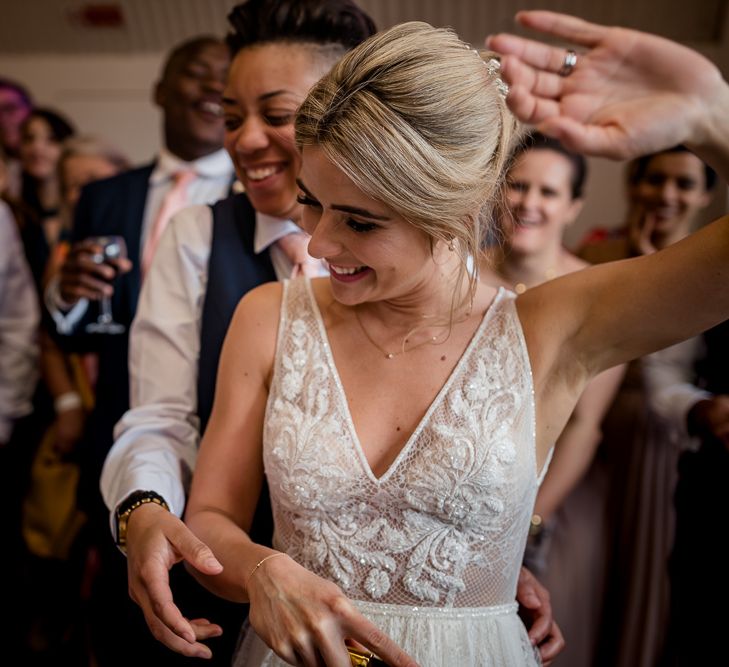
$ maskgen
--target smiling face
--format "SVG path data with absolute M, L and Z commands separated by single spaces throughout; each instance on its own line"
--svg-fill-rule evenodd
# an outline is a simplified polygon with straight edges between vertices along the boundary
M 634 201 L 644 208 L 646 216 L 646 222 L 654 226 L 654 232 L 665 237 L 679 236 L 688 234 L 698 212 L 710 203 L 711 193 L 706 189 L 704 165 L 698 157 L 688 152 L 660 153 L 651 158 L 642 177 L 630 192 Z
M 54 137 L 50 126 L 44 118 L 35 116 L 24 125 L 22 134 L 20 150 L 20 158 L 24 171 L 37 181 L 43 181 L 55 178 L 57 164 L 61 151 L 61 147 Z
M 301 162 L 294 138 L 294 122 L 296 111 L 313 85 L 324 73 L 326 69 L 306 45 L 272 43 L 245 48 L 239 52 L 233 60 L 223 98 L 225 130 L 225 147 L 235 166 L 236 172 L 254 208 L 260 212 L 280 218 L 299 219 L 300 207 L 295 200 L 298 192 L 296 181 Z
M 165 142 L 168 149 L 183 160 L 191 161 L 219 150 L 223 142 L 223 124 L 220 105 L 222 92 L 229 63 L 228 49 L 222 43 L 208 42 L 196 50 L 172 60 L 155 91 L 155 101 L 164 113 Z
M 536 253 L 548 246 L 553 247 L 561 245 L 564 229 L 578 216 L 583 201 L 572 197 L 573 166 L 567 157 L 551 149 L 531 149 L 521 154 L 507 176 L 507 197 L 508 207 L 514 222 L 509 234 L 509 244 L 512 252 L 523 254 Z
M 332 292 L 336 300 L 347 305 L 386 300 L 407 302 L 417 298 L 418 294 L 438 293 L 444 285 L 449 285 L 459 258 L 441 242 L 431 243 L 431 239 L 382 203 L 365 194 L 339 169 L 333 165 L 319 148 L 306 146 L 303 151 L 303 162 L 299 181 L 301 189 L 300 201 L 304 206 L 301 226 L 312 235 L 308 253 L 326 261 L 330 269 Z

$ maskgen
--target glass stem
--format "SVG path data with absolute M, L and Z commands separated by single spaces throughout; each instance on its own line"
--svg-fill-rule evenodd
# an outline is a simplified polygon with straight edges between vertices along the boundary
M 99 323 L 109 323 L 113 321 L 111 306 L 111 301 L 110 297 L 104 296 L 101 302 L 101 312 L 98 319 Z

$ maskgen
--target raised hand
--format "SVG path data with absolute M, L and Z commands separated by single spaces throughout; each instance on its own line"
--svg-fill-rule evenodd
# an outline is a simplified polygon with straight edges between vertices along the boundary
M 628 159 L 683 143 L 698 149 L 714 144 L 727 130 L 725 117 L 729 102 L 729 88 L 716 67 L 697 52 L 669 40 L 634 30 L 601 26 L 570 16 L 544 11 L 525 11 L 517 14 L 517 20 L 523 26 L 562 40 L 575 47 L 577 58 L 575 66 L 564 71 L 568 50 L 508 34 L 491 35 L 487 40 L 488 47 L 502 54 L 502 76 L 511 86 L 506 102 L 519 119 L 560 140 L 571 149 L 584 153 L 619 159 Z
M 156 639 L 174 651 L 190 657 L 211 658 L 212 652 L 201 641 L 222 634 L 222 628 L 206 619 L 187 620 L 175 604 L 169 584 L 169 570 L 177 563 L 182 561 L 208 575 L 216 575 L 223 569 L 208 547 L 193 535 L 181 520 L 165 509 L 153 503 L 149 503 L 135 510 L 129 518 L 127 538 L 128 579 L 130 596 L 142 609 L 147 625 Z

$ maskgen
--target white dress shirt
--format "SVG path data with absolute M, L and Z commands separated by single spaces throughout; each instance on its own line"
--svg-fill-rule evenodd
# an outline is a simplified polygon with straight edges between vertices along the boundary
M 187 195 L 191 204 L 211 204 L 227 196 L 233 177 L 233 168 L 228 153 L 223 149 L 191 162 L 186 162 L 175 156 L 167 148 L 162 148 L 158 154 L 154 168 L 150 176 L 141 229 L 140 250 L 140 258 L 129 258 L 134 262 L 140 261 L 147 238 L 165 197 L 174 184 L 174 174 L 182 170 L 194 170 L 197 177 L 188 184 Z M 45 302 L 60 334 L 69 334 L 84 315 L 88 307 L 88 300 L 82 299 L 74 305 L 67 304 L 60 298 L 57 278 L 50 282 L 44 296 Z
M 39 308 L 33 281 L 24 254 L 13 215 L 6 204 L 0 200 L 0 445 L 5 444 L 10 438 L 13 422 L 32 411 L 31 399 L 38 376 L 38 356 L 37 333 L 39 322 Z
M 703 351 L 703 339 L 699 336 L 658 351 L 643 358 L 644 377 L 648 389 L 647 393 L 652 409 L 669 422 L 682 437 L 681 441 L 684 448 L 695 449 L 701 444 L 698 438 L 690 438 L 688 431 L 688 412 L 698 401 L 711 398 L 712 394 L 692 384 L 694 376 L 694 363 Z
M 206 290 L 212 235 L 212 212 L 208 206 L 192 206 L 173 216 L 163 236 L 141 292 L 136 316 L 131 329 L 129 358 L 131 407 L 115 427 L 115 442 L 106 459 L 101 478 L 101 490 L 107 506 L 112 510 L 134 490 L 152 490 L 164 497 L 172 512 L 181 517 L 190 475 L 195 465 L 200 437 L 197 410 L 197 386 L 202 312 Z M 275 219 L 257 212 L 254 249 L 257 254 L 270 248 L 273 267 L 279 280 L 290 277 L 292 264 L 274 242 L 291 231 L 301 231 L 292 221 Z M 112 533 L 116 527 L 112 512 Z

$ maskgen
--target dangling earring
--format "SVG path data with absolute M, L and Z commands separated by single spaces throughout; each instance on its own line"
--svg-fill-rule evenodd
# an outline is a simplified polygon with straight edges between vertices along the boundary
M 454 238 L 451 238 L 451 239 L 448 246 L 448 250 L 452 252 L 455 252 L 456 248 L 455 245 Z

